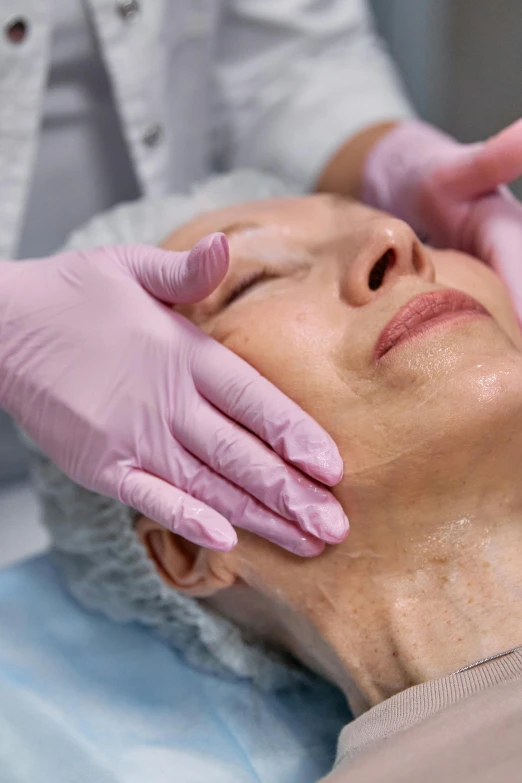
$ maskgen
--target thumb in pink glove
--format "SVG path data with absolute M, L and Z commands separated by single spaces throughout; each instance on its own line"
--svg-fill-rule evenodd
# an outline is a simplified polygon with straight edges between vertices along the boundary
M 522 121 L 518 121 L 483 144 L 461 145 L 449 136 L 422 122 L 411 121 L 398 126 L 377 143 L 369 156 L 364 172 L 362 197 L 365 202 L 393 214 L 409 223 L 424 240 L 437 247 L 451 247 L 477 256 L 492 266 L 503 278 L 511 294 L 520 318 L 522 318 L 522 265 L 520 259 L 522 244 L 522 206 L 504 185 L 522 175 Z
M 223 550 L 233 548 L 237 539 L 233 526 L 243 527 L 300 555 L 315 555 L 324 548 L 323 541 L 338 542 L 347 534 L 347 521 L 340 506 L 323 484 L 337 484 L 343 471 L 340 456 L 332 440 L 314 421 L 246 363 L 175 312 L 166 303 L 190 303 L 206 297 L 220 282 L 228 270 L 228 245 L 222 233 L 201 240 L 190 253 L 171 253 L 144 246 L 107 247 L 88 252 L 70 252 L 43 260 L 0 263 L 0 402 L 67 475 L 92 491 L 116 498 L 197 544 Z

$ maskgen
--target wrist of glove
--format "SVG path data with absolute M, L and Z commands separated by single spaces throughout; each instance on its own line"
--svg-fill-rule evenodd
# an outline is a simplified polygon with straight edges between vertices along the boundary
M 428 124 L 420 121 L 408 121 L 396 127 L 379 142 L 368 158 L 363 179 L 362 200 L 369 205 L 392 214 L 408 223 L 422 238 L 434 244 L 450 246 L 454 244 L 457 220 L 448 222 L 444 203 L 438 210 L 438 200 L 444 198 L 444 182 L 440 180 L 440 168 L 461 160 L 462 156 L 471 158 L 481 145 L 462 145 L 448 135 Z

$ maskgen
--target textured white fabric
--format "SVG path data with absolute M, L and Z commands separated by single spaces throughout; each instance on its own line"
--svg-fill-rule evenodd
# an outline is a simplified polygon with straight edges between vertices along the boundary
M 122 13 L 123 0 L 83 0 L 98 42 L 138 183 L 143 195 L 156 196 L 183 189 L 214 171 L 241 165 L 255 166 L 295 181 L 302 190 L 310 187 L 331 155 L 345 139 L 371 122 L 408 117 L 411 112 L 389 59 L 374 33 L 364 0 L 141 0 L 136 16 Z M 0 0 L 0 20 L 5 25 L 12 18 L 25 18 L 29 33 L 19 45 L 0 34 L 0 257 L 12 257 L 18 244 L 36 153 L 49 65 L 52 20 L 49 0 Z M 81 184 L 71 185 L 71 198 Z M 49 187 L 48 198 L 51 202 L 55 195 Z

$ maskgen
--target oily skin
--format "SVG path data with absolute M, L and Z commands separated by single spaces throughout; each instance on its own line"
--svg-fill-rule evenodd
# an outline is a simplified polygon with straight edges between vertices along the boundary
M 356 713 L 411 685 L 448 673 L 481 658 L 522 643 L 522 568 L 522 491 L 518 488 L 522 442 L 522 338 L 506 292 L 497 277 L 482 264 L 460 253 L 424 248 L 405 224 L 354 202 L 324 196 L 256 202 L 205 214 L 173 233 L 163 246 L 184 251 L 208 232 L 247 225 L 230 236 L 231 268 L 222 286 L 204 302 L 180 311 L 247 361 L 310 413 L 335 439 L 345 462 L 344 480 L 333 490 L 351 520 L 351 531 L 345 542 L 312 559 L 298 558 L 240 529 L 238 547 L 229 555 L 195 549 L 148 520 L 139 520 L 138 531 L 168 583 L 193 595 L 203 596 L 220 610 L 286 646 L 309 665 L 340 684 Z M 494 316 L 463 320 L 398 347 L 376 364 L 372 353 L 380 332 L 402 305 L 418 294 L 447 287 L 460 289 L 475 297 Z M 222 304 L 235 285 L 265 265 L 282 277 L 261 282 L 226 307 Z M 369 271 L 386 250 L 393 250 L 395 260 L 377 291 L 368 287 Z

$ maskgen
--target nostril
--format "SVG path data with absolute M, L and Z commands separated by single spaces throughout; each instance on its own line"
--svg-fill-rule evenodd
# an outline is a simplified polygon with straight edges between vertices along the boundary
M 371 269 L 369 277 L 369 288 L 373 291 L 377 290 L 382 285 L 386 272 L 395 264 L 395 250 L 390 249 L 381 256 Z

